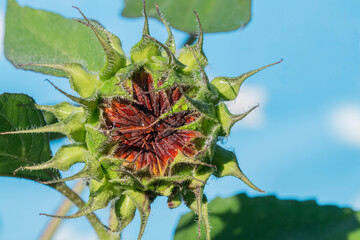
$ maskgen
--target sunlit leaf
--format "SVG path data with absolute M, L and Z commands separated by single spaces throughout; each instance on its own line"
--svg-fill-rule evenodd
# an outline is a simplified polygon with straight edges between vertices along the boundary
M 169 0 L 147 0 L 146 3 L 147 14 L 150 17 L 159 19 L 154 3 L 159 4 L 159 8 L 172 27 L 187 32 L 192 33 L 197 32 L 198 28 L 193 11 L 197 11 L 200 17 L 201 22 L 205 32 L 222 32 L 235 30 L 246 25 L 250 21 L 251 15 L 251 0 L 183 0 L 179 1 Z M 122 13 L 123 16 L 133 18 L 142 16 L 142 1 L 138 0 L 125 0 L 125 7 Z
M 105 56 L 102 47 L 88 27 L 71 19 L 67 19 L 57 14 L 51 12 L 24 7 L 19 6 L 15 0 L 8 0 L 5 25 L 5 32 L 4 47 L 6 56 L 17 68 L 19 64 L 36 63 L 56 63 L 60 64 L 67 63 L 80 63 L 90 71 L 99 71 L 105 60 Z M 24 68 L 48 74 L 59 76 L 65 76 L 64 71 L 47 68 L 31 66 L 24 66 Z M 79 16 L 78 12 L 74 9 L 74 16 Z

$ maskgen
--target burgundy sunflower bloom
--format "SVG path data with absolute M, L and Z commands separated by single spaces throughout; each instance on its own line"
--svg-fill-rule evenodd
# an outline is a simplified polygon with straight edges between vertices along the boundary
M 109 100 L 105 100 L 104 106 L 103 116 L 105 120 L 105 127 L 110 133 L 111 140 L 117 142 L 117 146 L 114 153 L 115 158 L 125 159 L 124 165 L 137 171 L 142 169 L 147 168 L 155 175 L 164 175 L 166 171 L 167 167 L 180 152 L 185 155 L 191 157 L 195 155 L 197 151 L 192 141 L 195 138 L 200 135 L 195 131 L 178 128 L 191 123 L 199 117 L 199 114 L 189 110 L 174 113 L 170 113 L 171 109 L 182 96 L 180 87 L 174 87 L 156 91 L 154 87 L 154 82 L 151 75 L 143 71 L 139 71 L 133 75 L 132 95 L 135 101 L 132 102 L 126 99 L 116 98 Z M 160 86 L 162 82 L 157 82 Z

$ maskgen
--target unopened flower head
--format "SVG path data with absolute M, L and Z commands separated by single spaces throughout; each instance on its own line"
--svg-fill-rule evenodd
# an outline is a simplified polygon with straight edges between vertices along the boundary
M 204 225 L 207 239 L 210 239 L 210 227 L 207 210 L 207 200 L 203 190 L 209 177 L 235 176 L 257 191 L 262 191 L 253 185 L 239 168 L 235 154 L 216 144 L 220 138 L 228 136 L 233 125 L 252 111 L 255 107 L 242 114 L 232 115 L 224 103 L 235 99 L 244 80 L 259 71 L 275 64 L 268 65 L 233 78 L 225 77 L 217 77 L 210 82 L 204 70 L 207 65 L 207 59 L 203 51 L 203 32 L 197 12 L 194 16 L 198 20 L 199 34 L 197 41 L 191 46 L 183 46 L 175 58 L 175 41 L 170 28 L 163 18 L 159 15 L 167 30 L 169 36 L 164 44 L 150 36 L 144 3 L 144 13 L 145 21 L 141 40 L 131 50 L 129 59 L 123 52 L 119 38 L 109 32 L 96 22 L 88 20 L 83 13 L 79 10 L 84 20 L 75 20 L 87 26 L 92 30 L 105 52 L 106 60 L 101 70 L 96 73 L 89 72 L 79 63 L 54 64 L 42 63 L 32 63 L 21 65 L 29 68 L 33 66 L 60 70 L 68 77 L 72 88 L 81 96 L 75 97 L 55 87 L 76 104 L 65 102 L 53 106 L 37 105 L 39 109 L 54 114 L 59 123 L 35 129 L 12 132 L 21 134 L 25 133 L 58 132 L 66 135 L 73 142 L 60 148 L 51 160 L 40 165 L 23 167 L 20 169 L 35 170 L 51 168 L 66 171 L 75 164 L 81 162 L 85 163 L 84 169 L 72 176 L 48 182 L 47 184 L 78 179 L 88 179 L 90 189 L 90 196 L 85 206 L 71 216 L 55 216 L 65 218 L 76 218 L 107 206 L 113 200 L 118 221 L 117 231 L 121 231 L 132 221 L 137 208 L 141 218 L 140 239 L 143 234 L 150 211 L 150 205 L 157 196 L 168 196 L 168 208 L 176 208 L 183 202 L 198 215 L 198 221 Z

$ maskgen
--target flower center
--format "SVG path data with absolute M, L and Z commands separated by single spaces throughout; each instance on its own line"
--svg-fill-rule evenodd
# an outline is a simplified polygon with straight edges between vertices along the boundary
M 151 75 L 143 71 L 134 74 L 132 78 L 132 95 L 135 101 L 130 101 L 125 99 L 115 98 L 104 101 L 104 108 L 103 115 L 105 122 L 104 127 L 110 134 L 110 139 L 117 142 L 116 148 L 114 152 L 114 157 L 121 159 L 125 159 L 124 166 L 130 169 L 137 171 L 147 168 L 155 175 L 165 175 L 168 166 L 180 152 L 185 155 L 190 157 L 195 155 L 197 151 L 192 140 L 200 135 L 197 131 L 178 128 L 189 124 L 197 120 L 199 114 L 191 110 L 187 110 L 171 113 L 170 110 L 182 96 L 180 87 L 176 87 L 155 91 L 153 79 Z

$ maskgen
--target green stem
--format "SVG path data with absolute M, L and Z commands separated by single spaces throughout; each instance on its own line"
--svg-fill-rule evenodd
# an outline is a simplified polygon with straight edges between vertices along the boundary
M 95 231 L 97 235 L 100 240 L 112 240 L 116 238 L 119 234 L 107 230 L 107 229 L 96 216 L 94 213 L 90 213 L 86 215 L 86 216 Z M 64 183 L 56 183 L 48 185 L 61 193 L 73 202 L 76 206 L 80 208 L 84 206 L 85 202 L 81 199 L 77 193 L 76 193 L 71 189 Z
M 114 200 L 111 204 L 110 210 L 109 223 L 109 227 L 111 230 L 115 230 L 119 228 L 118 227 L 119 222 L 116 216 L 115 209 L 115 203 Z M 114 240 L 119 240 L 121 239 L 121 235 L 117 236 L 115 236 L 111 239 Z
M 52 218 L 49 222 L 39 239 L 42 240 L 49 240 L 51 239 L 58 228 L 62 220 L 63 219 L 57 218 Z M 66 215 L 72 206 L 73 205 L 72 201 L 67 198 L 65 198 L 65 199 L 60 206 L 57 211 L 55 215 L 57 215 L 61 216 Z M 80 194 L 84 188 L 84 184 L 83 181 L 79 181 L 72 190 L 75 194 Z

